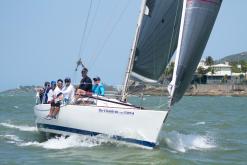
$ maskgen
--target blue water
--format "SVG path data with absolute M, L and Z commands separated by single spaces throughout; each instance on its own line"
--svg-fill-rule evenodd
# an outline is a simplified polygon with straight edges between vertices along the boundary
M 55 137 L 48 140 L 38 133 L 34 123 L 33 107 L 35 100 L 33 93 L 1 93 L 0 98 L 0 164 L 84 164 L 166 164 L 240 164 L 246 164 L 247 160 L 247 97 L 211 97 L 207 96 L 203 97 L 185 97 L 175 106 L 170 114 L 166 123 L 161 132 L 159 139 L 159 146 L 153 150 L 148 150 L 134 147 L 134 146 L 123 144 L 101 136 L 93 137 L 81 136 L 72 136 L 68 138 L 60 137 Z M 145 97 L 141 105 L 148 107 L 162 108 L 166 107 L 167 98 L 153 97 Z M 132 102 L 136 102 L 136 98 L 132 98 Z

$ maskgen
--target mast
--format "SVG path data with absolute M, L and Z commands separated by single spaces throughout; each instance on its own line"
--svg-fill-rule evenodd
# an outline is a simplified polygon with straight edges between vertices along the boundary
M 125 77 L 123 85 L 123 89 L 121 95 L 121 99 L 122 101 L 126 100 L 127 96 L 126 94 L 127 92 L 127 88 L 128 82 L 130 75 L 131 70 L 133 66 L 134 59 L 134 55 L 136 51 L 137 42 L 139 37 L 140 31 L 140 29 L 142 22 L 145 11 L 146 5 L 146 1 L 148 0 L 142 0 L 140 13 L 139 16 L 136 29 L 135 35 L 131 50 L 129 58 L 129 60 L 127 68 L 125 75 Z

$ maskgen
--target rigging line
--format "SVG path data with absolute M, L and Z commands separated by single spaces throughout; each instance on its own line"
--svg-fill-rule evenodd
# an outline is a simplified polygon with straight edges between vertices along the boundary
M 81 38 L 80 47 L 78 55 L 78 60 L 80 57 L 80 55 L 82 48 L 85 36 L 87 28 L 88 22 L 90 16 L 92 5 L 92 1 L 94 0 L 90 0 L 89 10 L 88 11 L 86 19 L 84 28 Z
M 96 55 L 95 55 L 91 65 L 92 67 L 95 63 L 95 62 L 97 59 L 101 54 L 107 43 L 114 31 L 116 27 L 120 21 L 126 10 L 133 1 L 132 0 L 129 2 L 128 0 L 125 6 L 121 12 L 117 20 L 113 26 L 112 27 L 110 31 L 104 41 L 103 44 Z
M 177 0 L 177 5 L 175 18 L 173 24 L 173 29 L 170 41 L 169 50 L 168 52 L 169 58 L 168 57 L 166 62 L 167 64 L 169 63 L 169 59 L 170 59 L 172 55 L 171 56 L 172 47 L 175 35 L 174 36 L 176 25 L 176 23 L 178 18 L 178 14 L 180 3 L 180 1 L 183 2 L 180 0 Z M 165 87 L 165 81 L 168 71 L 167 67 L 166 66 L 164 73 L 164 79 L 162 83 L 162 86 Z M 162 97 L 163 95 L 161 90 L 160 99 L 160 105 L 161 103 Z M 171 65 L 170 66 L 171 68 Z
M 173 25 L 173 29 L 171 39 L 169 50 L 169 54 L 168 52 L 169 58 L 167 58 L 167 63 L 167 65 L 169 61 L 168 60 L 168 59 L 172 57 L 169 56 L 173 56 L 171 54 L 172 49 L 171 51 L 172 47 L 172 44 L 174 39 L 174 35 L 175 31 L 174 33 L 176 27 L 174 26 L 176 26 L 176 22 L 178 18 L 178 12 L 180 4 L 180 2 L 179 4 L 180 0 L 176 0 L 179 1 L 177 3 L 178 5 L 177 6 L 176 13 Z M 167 72 L 167 68 L 165 71 L 165 75 Z
M 90 67 L 93 63 L 93 62 L 102 46 L 100 46 L 104 44 L 103 39 L 107 37 L 102 37 L 101 36 L 102 40 L 97 40 L 97 44 L 96 42 L 95 45 L 100 45 L 96 47 L 98 48 L 96 49 L 95 49 L 93 54 L 92 55 L 91 57 L 90 55 L 90 61 L 89 59 L 90 63 L 89 61 Z M 111 21 L 114 19 L 111 17 L 107 17 L 109 18 L 104 20 L 105 24 L 106 25 L 102 28 L 100 29 L 107 29 L 108 31 L 104 30 L 106 31 L 105 36 L 108 36 L 108 33 L 106 33 L 110 30 L 110 25 L 111 25 L 115 22 Z M 121 7 L 120 9 L 119 6 L 122 7 L 118 4 L 120 3 L 115 3 L 118 1 L 114 1 L 114 4 L 112 1 L 111 9 L 108 10 L 118 9 L 120 12 Z
M 102 0 L 98 0 L 100 1 L 98 2 L 95 10 L 96 10 L 93 16 L 92 17 L 92 21 L 90 22 L 92 22 L 89 27 L 89 29 L 85 42 L 85 51 L 84 51 L 85 53 L 88 47 L 86 46 L 88 42 L 89 37 L 91 33 L 93 27 L 94 27 L 96 16 L 97 18 L 98 13 L 98 9 L 100 5 L 101 1 Z
M 80 55 L 82 48 L 85 36 L 85 34 L 87 29 L 88 21 L 90 16 L 92 5 L 92 1 L 94 0 L 90 0 L 89 10 L 88 11 L 87 16 L 84 27 L 83 32 L 81 36 L 80 46 L 78 54 L 78 59 L 80 59 Z M 76 71 L 77 70 L 73 71 L 73 75 L 74 83 L 78 83 L 76 82 L 77 80 L 77 76 Z
M 89 56 L 89 60 L 88 61 L 90 62 L 88 62 L 90 70 L 91 70 L 90 66 L 91 66 L 93 62 L 93 58 L 94 60 L 96 55 L 97 56 L 96 52 L 100 52 L 97 50 L 99 50 L 101 45 L 103 45 L 103 41 L 102 43 L 104 37 L 99 37 L 102 39 L 100 40 L 95 41 L 97 42 L 93 42 L 95 43 L 93 44 L 98 46 L 94 47 L 94 51 L 93 51 L 91 56 Z M 102 25 L 101 29 L 107 29 L 107 30 L 111 29 L 109 28 L 113 21 L 112 22 L 113 18 L 111 17 L 106 17 L 109 19 L 101 19 L 101 21 L 103 21 L 105 25 L 104 24 L 104 28 Z M 119 7 L 119 3 L 116 1 L 114 1 L 110 4 L 113 4 L 111 5 L 111 9 L 108 10 L 110 11 L 114 9 L 118 9 Z M 104 36 L 105 35 L 107 35 L 107 31 L 105 30 Z

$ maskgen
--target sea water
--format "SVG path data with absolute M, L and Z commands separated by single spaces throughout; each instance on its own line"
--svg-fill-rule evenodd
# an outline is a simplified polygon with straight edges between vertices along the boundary
M 124 144 L 100 135 L 95 137 L 82 136 L 58 137 L 54 137 L 48 140 L 37 131 L 33 111 L 33 107 L 35 103 L 35 94 L 31 93 L 0 93 L 0 164 L 79 164 L 145 164 L 190 164 L 246 164 L 247 160 L 247 97 L 232 97 L 228 96 L 214 97 L 205 96 L 200 97 L 190 96 L 184 97 L 179 103 L 174 106 L 160 134 L 158 147 L 152 150 L 142 149 L 128 144 Z M 137 102 L 138 98 L 132 97 L 131 101 L 149 108 L 164 109 L 166 108 L 167 97 L 160 97 L 146 96 L 141 102 Z

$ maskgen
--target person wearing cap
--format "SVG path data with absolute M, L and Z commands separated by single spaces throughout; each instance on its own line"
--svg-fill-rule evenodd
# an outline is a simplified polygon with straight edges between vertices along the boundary
M 74 97 L 75 89 L 73 85 L 71 83 L 71 79 L 69 78 L 65 78 L 64 82 L 65 84 L 65 85 L 62 90 L 62 92 L 64 96 L 64 100 L 65 104 L 72 103 L 74 102 Z
M 49 87 L 50 83 L 49 82 L 45 82 L 44 85 L 44 87 L 39 87 L 35 89 L 37 93 L 36 94 L 36 98 L 39 100 L 36 100 L 37 105 L 38 104 L 42 104 L 46 102 L 44 102 L 45 100 L 46 95 L 47 97 L 47 93 L 46 92 Z
M 54 81 L 51 82 L 51 89 L 48 93 L 48 103 L 52 104 L 51 105 L 50 111 L 46 118 L 49 119 L 56 118 L 56 116 L 58 113 L 60 109 L 60 107 L 63 97 L 62 90 L 63 84 L 63 80 L 59 79 L 58 78 L 57 83 Z
M 45 91 L 45 87 L 46 85 L 45 83 L 44 87 L 39 87 L 35 88 L 36 92 L 36 104 L 42 104 L 43 103 L 43 99 Z
M 50 104 L 53 99 L 54 93 L 56 86 L 56 81 L 51 81 L 51 88 L 48 93 L 47 96 L 48 96 L 47 103 Z
M 81 79 L 79 87 L 76 93 L 78 94 L 76 95 L 90 95 L 92 92 L 92 82 L 91 78 L 87 76 L 88 70 L 87 68 L 83 68 L 82 72 L 81 70 L 82 79 Z
M 100 81 L 100 77 L 95 77 L 97 78 L 93 78 L 94 82 L 94 84 L 92 90 L 93 94 L 97 95 L 104 96 L 104 92 L 105 90 L 103 85 Z
M 44 94 L 42 98 L 42 102 L 43 104 L 47 104 L 48 97 L 48 93 L 51 88 L 50 86 L 50 82 L 45 82 L 44 87 Z

